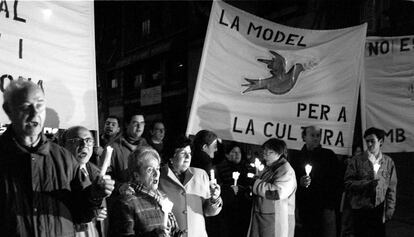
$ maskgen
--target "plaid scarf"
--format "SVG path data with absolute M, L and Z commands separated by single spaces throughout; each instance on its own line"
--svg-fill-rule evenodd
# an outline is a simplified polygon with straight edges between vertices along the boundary
M 132 187 L 136 193 L 140 192 L 145 194 L 155 199 L 160 206 L 161 206 L 161 200 L 166 197 L 165 196 L 161 194 L 158 190 L 151 190 L 145 187 L 143 184 L 129 183 L 130 187 Z
M 160 208 L 161 208 L 161 201 L 167 197 L 157 190 L 151 190 L 141 184 L 131 183 L 129 183 L 130 187 L 136 192 L 134 193 L 142 193 L 147 195 L 151 197 L 156 201 Z M 175 217 L 172 212 L 169 212 L 168 215 L 167 229 L 171 230 L 170 231 L 170 236 L 173 237 L 179 237 L 183 235 L 183 232 L 179 229 L 178 224 Z

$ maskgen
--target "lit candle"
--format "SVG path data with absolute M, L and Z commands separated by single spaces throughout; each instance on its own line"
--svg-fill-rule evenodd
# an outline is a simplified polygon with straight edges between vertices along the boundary
M 211 169 L 210 172 L 210 178 L 212 183 L 216 183 L 215 174 L 214 169 Z
M 309 176 L 309 175 L 312 170 L 312 166 L 308 164 L 305 166 L 305 171 L 307 176 Z
M 255 157 L 254 167 L 255 165 L 256 171 L 256 175 L 260 174 L 259 173 L 260 170 L 261 172 L 264 168 L 264 166 L 257 157 L 256 159 Z
M 113 150 L 114 149 L 110 146 L 107 146 L 106 149 L 104 161 L 102 167 L 101 166 L 100 176 L 104 176 L 105 175 L 108 168 L 110 164 L 112 154 Z
M 237 181 L 240 175 L 240 173 L 238 172 L 234 172 L 232 173 L 232 177 L 234 180 L 234 186 L 237 186 Z
M 376 163 L 373 165 L 373 167 L 375 174 L 376 176 L 377 174 L 377 173 L 380 167 L 380 164 Z
M 164 214 L 164 216 L 163 223 L 165 227 L 167 227 L 168 221 L 168 216 L 170 212 L 171 212 L 173 207 L 173 203 L 167 198 L 165 196 L 160 202 L 161 208 Z

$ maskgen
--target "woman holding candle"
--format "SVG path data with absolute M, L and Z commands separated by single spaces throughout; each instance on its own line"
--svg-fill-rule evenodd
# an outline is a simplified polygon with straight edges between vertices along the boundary
M 250 191 L 247 179 L 247 173 L 251 172 L 254 173 L 254 169 L 249 165 L 239 144 L 235 142 L 231 142 L 225 146 L 225 160 L 224 160 L 216 166 L 218 183 L 222 186 L 222 197 L 225 204 L 222 211 L 219 216 L 220 220 L 222 224 L 220 226 L 221 236 L 235 237 L 246 236 L 250 220 L 251 202 Z
M 170 158 L 170 162 L 161 168 L 160 185 L 160 190 L 166 193 L 169 199 L 174 203 L 173 212 L 176 216 L 179 227 L 184 233 L 183 237 L 206 237 L 207 235 L 204 216 L 215 216 L 222 210 L 222 200 L 220 196 L 221 190 L 218 184 L 210 181 L 207 173 L 202 169 L 190 167 L 191 159 L 191 140 L 184 136 L 175 139 L 173 144 L 168 147 L 165 154 Z
M 130 154 L 128 161 L 129 172 L 131 189 L 125 192 L 117 199 L 114 202 L 110 209 L 109 228 L 109 236 L 113 236 L 168 237 L 175 237 L 182 236 L 182 232 L 179 229 L 175 218 L 171 210 L 173 203 L 169 201 L 165 194 L 161 193 L 158 188 L 160 173 L 159 169 L 160 159 L 159 155 L 156 150 L 150 147 L 142 147 Z
M 286 143 L 282 140 L 271 138 L 262 145 L 264 157 L 266 163 L 265 168 L 261 174 L 252 181 L 253 185 L 252 190 L 254 195 L 250 226 L 248 236 L 251 237 L 294 237 L 295 218 L 294 214 L 295 208 L 295 202 L 296 180 L 295 173 L 287 160 L 287 150 Z

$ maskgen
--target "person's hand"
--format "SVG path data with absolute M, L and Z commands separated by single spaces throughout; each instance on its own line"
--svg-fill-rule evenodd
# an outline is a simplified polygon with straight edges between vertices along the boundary
M 122 183 L 120 187 L 119 188 L 119 193 L 122 195 L 131 195 L 135 194 L 135 190 L 127 183 Z
M 300 184 L 301 186 L 306 188 L 311 184 L 311 180 L 310 176 L 305 175 L 301 177 L 300 180 Z
M 390 221 L 393 215 L 394 211 L 390 209 L 387 209 L 385 212 L 385 220 L 386 222 Z
M 211 199 L 214 200 L 218 199 L 220 196 L 221 192 L 221 188 L 217 183 L 211 182 L 210 183 L 210 187 Z
M 169 232 L 171 232 L 165 227 L 160 227 L 155 229 L 154 228 L 155 236 L 160 237 L 167 237 L 169 236 Z
M 112 178 L 108 175 L 103 175 L 105 176 L 100 176 L 97 178 L 97 182 L 96 182 L 99 188 L 103 191 L 104 191 L 105 195 L 103 196 L 109 196 L 112 192 L 114 189 L 114 187 L 115 181 L 111 179 Z
M 377 189 L 376 188 L 378 184 L 378 181 L 380 180 L 377 179 L 375 179 L 371 181 L 370 184 L 373 189 Z
M 107 218 L 107 210 L 104 206 L 104 208 L 100 208 L 96 210 L 95 216 L 97 221 L 101 221 Z
M 103 149 L 101 146 L 95 146 L 94 148 L 93 146 L 93 151 L 96 155 L 101 156 L 104 150 Z
M 231 189 L 232 188 L 235 195 L 237 195 L 237 194 L 239 190 L 238 186 L 236 185 L 231 185 Z

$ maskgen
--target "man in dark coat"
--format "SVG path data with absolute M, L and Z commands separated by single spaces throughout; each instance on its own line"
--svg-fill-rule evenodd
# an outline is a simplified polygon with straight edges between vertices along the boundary
M 332 237 L 336 236 L 336 220 L 335 211 L 339 196 L 342 184 L 342 180 L 339 163 L 334 152 L 330 149 L 322 148 L 320 144 L 321 138 L 321 129 L 314 126 L 305 127 L 302 133 L 302 138 L 306 143 L 300 151 L 292 151 L 289 157 L 289 161 L 295 171 L 298 185 L 296 194 L 297 222 L 297 231 L 295 231 L 295 236 L 318 237 Z M 305 165 L 312 165 L 312 170 L 309 176 L 305 172 Z
M 10 82 L 4 93 L 4 101 L 3 108 L 12 123 L 7 130 L 0 138 L 0 232 L 2 236 L 74 236 L 75 232 L 74 224 L 78 221 L 82 223 L 93 218 L 95 210 L 100 207 L 103 198 L 112 192 L 114 183 L 109 176 L 100 177 L 93 181 L 89 186 L 80 188 L 76 186 L 81 178 L 79 162 L 65 149 L 54 143 L 48 141 L 42 132 L 46 116 L 46 105 L 45 96 L 40 87 L 30 81 L 21 78 Z

